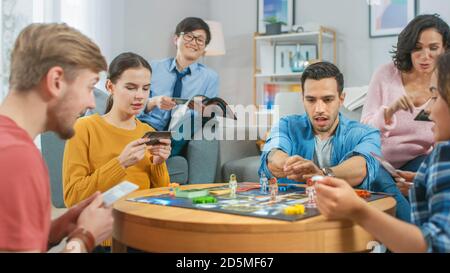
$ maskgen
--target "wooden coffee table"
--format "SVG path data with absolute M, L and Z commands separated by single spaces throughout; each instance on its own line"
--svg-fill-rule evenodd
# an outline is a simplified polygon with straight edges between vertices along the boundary
M 217 252 L 265 253 L 288 252 L 356 252 L 367 251 L 371 241 L 375 241 L 374 237 L 359 226 L 350 221 L 328 221 L 321 215 L 294 222 L 283 221 L 198 210 L 167 206 L 154 205 L 132 202 L 123 199 L 114 205 L 113 252 L 126 252 L 127 246 L 149 252 L 206 252 L 210 253 Z M 374 207 L 389 214 L 394 215 L 396 202 L 394 198 L 386 197 L 369 203 Z M 127 197 L 135 197 L 157 195 L 168 193 L 167 187 L 136 192 Z M 212 187 L 216 187 L 224 184 L 198 184 L 181 187 L 185 189 Z

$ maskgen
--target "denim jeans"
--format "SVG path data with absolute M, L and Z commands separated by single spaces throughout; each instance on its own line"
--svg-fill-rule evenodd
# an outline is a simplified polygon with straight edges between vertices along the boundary
M 411 208 L 409 203 L 405 197 L 402 194 L 396 185 L 394 180 L 390 174 L 382 167 L 380 166 L 378 175 L 374 181 L 369 185 L 369 190 L 376 192 L 381 192 L 393 194 L 395 199 L 397 203 L 396 208 L 396 217 L 406 222 L 410 222 L 411 214 Z
M 417 172 L 418 169 L 427 156 L 428 155 L 421 155 L 423 156 L 419 156 L 411 160 L 401 167 L 399 169 L 403 171 Z

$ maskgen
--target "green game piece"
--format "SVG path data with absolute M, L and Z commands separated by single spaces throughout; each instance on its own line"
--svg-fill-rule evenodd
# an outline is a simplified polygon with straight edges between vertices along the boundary
M 207 189 L 199 189 L 181 190 L 177 188 L 176 188 L 175 192 L 175 196 L 181 198 L 187 198 L 192 199 L 192 198 L 208 196 L 209 192 Z
M 193 199 L 193 204 L 204 204 L 217 203 L 217 199 L 212 196 L 206 196 L 202 197 L 198 197 Z

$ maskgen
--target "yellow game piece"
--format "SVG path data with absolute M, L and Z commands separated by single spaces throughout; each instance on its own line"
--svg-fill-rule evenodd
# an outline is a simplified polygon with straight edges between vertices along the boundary
M 297 205 L 287 207 L 283 209 L 284 214 L 289 215 L 293 215 L 304 214 L 305 212 L 305 206 L 301 204 L 295 204 Z

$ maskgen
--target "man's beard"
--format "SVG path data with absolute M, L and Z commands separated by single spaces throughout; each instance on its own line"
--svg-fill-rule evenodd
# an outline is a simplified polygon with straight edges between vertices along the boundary
M 55 132 L 60 138 L 65 140 L 69 139 L 75 135 L 75 132 L 73 126 L 75 124 L 69 124 L 71 115 L 69 110 L 71 105 L 70 101 L 63 96 L 53 107 L 49 107 L 47 111 L 47 130 Z
M 317 127 L 319 126 L 315 127 L 313 126 L 316 131 L 319 132 L 324 133 L 328 133 L 334 125 L 335 124 L 338 117 L 338 114 L 336 114 L 333 119 L 330 118 L 329 120 L 331 121 L 329 125 L 325 127 Z M 312 120 L 311 123 L 313 124 Z

